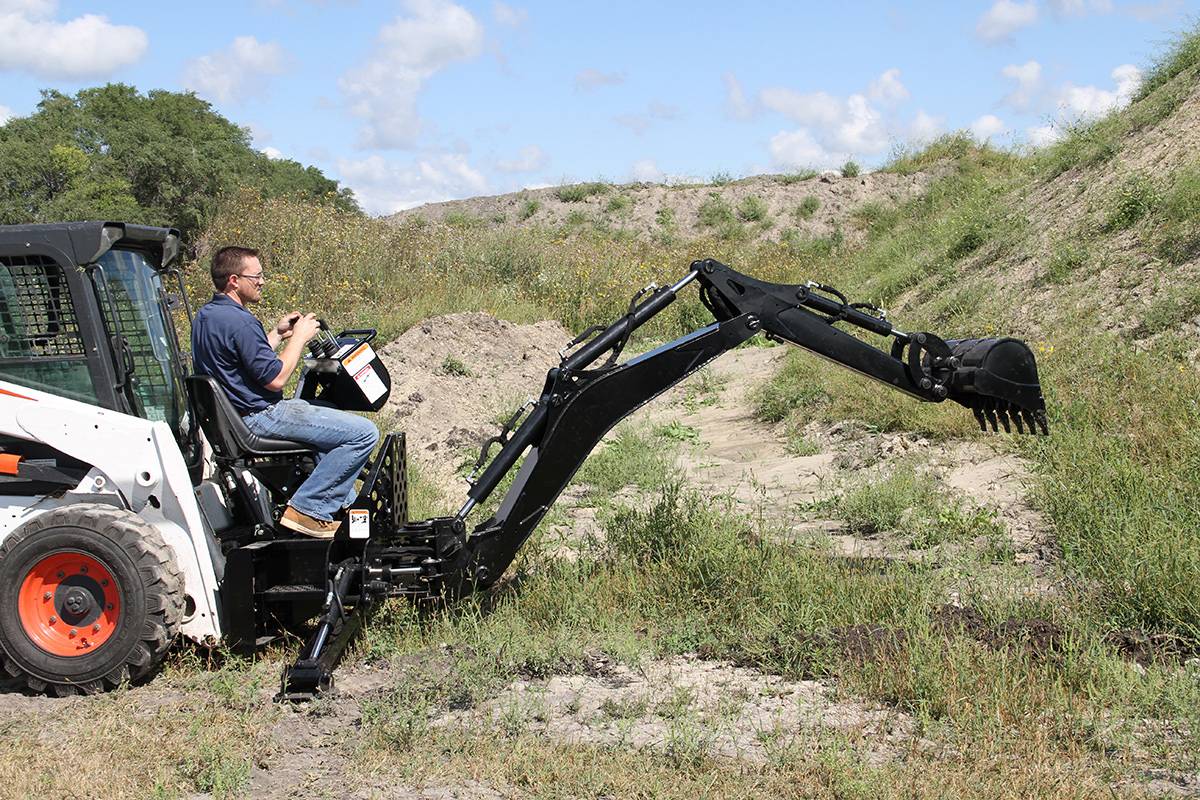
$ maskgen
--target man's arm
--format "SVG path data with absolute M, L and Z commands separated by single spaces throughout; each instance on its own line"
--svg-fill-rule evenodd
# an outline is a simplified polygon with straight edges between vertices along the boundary
M 306 343 L 315 336 L 319 328 L 319 324 L 314 314 L 300 316 L 292 323 L 291 334 L 287 339 L 287 344 L 279 355 L 282 365 L 277 375 L 265 384 L 265 388 L 272 391 L 279 391 L 283 388 L 302 359 Z M 271 338 L 268 334 L 268 343 Z

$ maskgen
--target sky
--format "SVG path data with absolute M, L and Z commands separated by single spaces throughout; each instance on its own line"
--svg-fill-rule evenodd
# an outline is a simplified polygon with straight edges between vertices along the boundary
M 311 164 L 353 189 L 365 211 L 382 215 L 424 203 L 581 181 L 685 181 L 838 167 L 850 159 L 869 169 L 942 133 L 963 130 L 1001 147 L 1047 145 L 1073 123 L 1097 117 L 1128 102 L 1148 66 L 1200 18 L 1200 0 L 981 0 L 977 2 L 798 2 L 747 0 L 741 2 L 473 0 L 261 0 L 188 2 L 0 0 L 0 123 L 35 112 L 43 88 L 72 94 L 82 88 L 120 81 L 147 90 L 192 91 L 250 133 L 253 146 L 272 156 Z

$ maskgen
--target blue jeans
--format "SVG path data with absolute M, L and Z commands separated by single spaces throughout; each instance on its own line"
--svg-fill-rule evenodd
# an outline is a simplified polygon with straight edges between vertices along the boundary
M 316 467 L 291 497 L 290 505 L 298 511 L 316 519 L 329 521 L 356 498 L 354 482 L 378 442 L 379 433 L 375 425 L 367 419 L 333 408 L 295 399 L 285 399 L 263 410 L 242 418 L 245 424 L 256 435 L 307 444 L 317 450 Z

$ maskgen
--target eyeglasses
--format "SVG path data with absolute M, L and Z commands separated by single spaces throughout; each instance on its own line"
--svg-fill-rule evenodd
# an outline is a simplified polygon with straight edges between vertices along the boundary
M 264 283 L 266 279 L 265 272 L 260 272 L 256 274 L 237 274 L 238 277 L 254 281 L 260 284 Z

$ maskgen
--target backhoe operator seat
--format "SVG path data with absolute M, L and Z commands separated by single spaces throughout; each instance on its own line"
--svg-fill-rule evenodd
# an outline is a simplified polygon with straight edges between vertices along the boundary
M 312 447 L 295 442 L 258 436 L 250 431 L 232 405 L 225 392 L 214 378 L 204 375 L 193 375 L 186 378 L 188 394 L 197 419 L 217 457 L 223 460 L 237 460 L 249 458 L 316 454 Z

